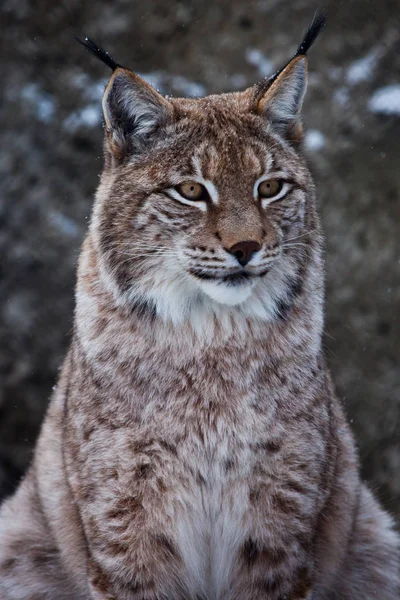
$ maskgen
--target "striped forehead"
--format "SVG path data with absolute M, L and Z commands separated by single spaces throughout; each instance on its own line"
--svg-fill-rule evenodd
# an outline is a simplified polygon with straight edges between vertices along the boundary
M 222 144 L 214 145 L 206 142 L 200 145 L 192 158 L 192 166 L 196 175 L 200 177 L 215 183 L 222 177 L 227 175 L 259 177 L 264 173 L 273 167 L 273 155 L 260 144 L 238 146 L 233 153 L 233 145 L 228 139 Z

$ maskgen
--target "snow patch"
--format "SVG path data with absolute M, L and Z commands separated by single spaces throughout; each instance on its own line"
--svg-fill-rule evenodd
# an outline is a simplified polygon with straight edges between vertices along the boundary
M 90 128 L 98 126 L 101 122 L 101 113 L 100 102 L 93 104 L 89 104 L 81 109 L 73 112 L 64 120 L 64 126 L 68 129 L 74 131 L 82 127 Z
M 304 140 L 304 144 L 307 150 L 314 151 L 318 151 L 325 147 L 326 139 L 323 133 L 317 130 L 310 130 L 306 132 Z
M 50 123 L 53 119 L 55 112 L 55 102 L 52 96 L 44 91 L 35 83 L 28 83 L 22 90 L 21 94 L 22 98 L 30 103 L 33 107 L 37 118 L 44 123 Z
M 168 93 L 173 92 L 186 97 L 190 97 L 194 98 L 206 96 L 206 88 L 198 82 L 192 81 L 181 75 L 171 75 L 162 71 L 156 71 L 149 73 L 137 73 L 155 89 L 160 93 L 164 95 Z
M 339 105 L 344 106 L 348 103 L 350 99 L 350 95 L 349 91 L 347 87 L 341 87 L 334 91 L 333 97 L 334 101 L 339 104 Z
M 389 115 L 395 115 L 400 116 L 400 84 L 392 84 L 379 89 L 374 92 L 369 101 L 368 107 L 371 112 Z
M 272 62 L 268 59 L 265 56 L 261 51 L 255 48 L 248 48 L 246 51 L 246 59 L 248 63 L 256 67 L 260 76 L 265 77 L 270 76 L 274 72 L 274 68 Z
M 94 81 L 85 73 L 79 73 L 74 75 L 72 82 L 75 88 L 80 90 L 85 98 L 89 101 L 100 101 L 103 95 L 108 79 L 103 79 Z
M 346 79 L 349 84 L 355 85 L 364 81 L 371 79 L 374 70 L 380 57 L 381 57 L 382 52 L 379 48 L 375 48 L 369 52 L 366 56 L 353 62 L 347 70 Z
M 64 234 L 70 237 L 76 237 L 79 233 L 79 228 L 77 224 L 73 220 L 62 213 L 55 210 L 49 213 L 49 217 L 53 225 L 58 229 Z

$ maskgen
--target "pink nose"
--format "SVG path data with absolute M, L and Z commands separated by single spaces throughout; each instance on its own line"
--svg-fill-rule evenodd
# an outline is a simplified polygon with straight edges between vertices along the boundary
M 251 259 L 254 253 L 261 249 L 261 245 L 256 241 L 250 240 L 236 243 L 231 247 L 228 251 L 236 257 L 241 266 L 245 266 Z

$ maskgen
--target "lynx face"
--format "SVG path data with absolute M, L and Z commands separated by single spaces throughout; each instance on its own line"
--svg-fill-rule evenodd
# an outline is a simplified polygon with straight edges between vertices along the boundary
M 244 315 L 256 315 L 265 320 L 277 318 L 299 291 L 301 271 L 307 248 L 307 236 L 312 218 L 314 200 L 312 179 L 298 150 L 301 127 L 297 115 L 304 92 L 306 76 L 304 57 L 298 57 L 279 76 L 244 92 L 207 97 L 199 100 L 177 99 L 166 100 L 130 71 L 117 69 L 106 90 L 103 102 L 106 125 L 106 168 L 102 178 L 93 224 L 101 252 L 104 272 L 117 295 L 126 302 L 148 309 L 176 322 L 198 313 L 239 310 Z

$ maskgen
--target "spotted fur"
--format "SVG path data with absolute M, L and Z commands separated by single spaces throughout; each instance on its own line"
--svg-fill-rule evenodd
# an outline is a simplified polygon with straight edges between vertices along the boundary
M 0 597 L 4 600 L 294 600 L 396 600 L 399 596 L 399 541 L 392 522 L 359 478 L 355 445 L 325 363 L 322 348 L 324 285 L 323 244 L 313 181 L 301 151 L 301 104 L 305 91 L 307 67 L 304 53 L 315 37 L 315 28 L 297 54 L 273 79 L 242 92 L 197 99 L 165 99 L 133 73 L 112 63 L 114 71 L 103 98 L 105 121 L 105 165 L 79 263 L 74 335 L 37 444 L 33 464 L 15 495 L 4 503 L 0 513 Z M 268 177 L 284 181 L 277 197 L 265 202 L 257 196 L 258 184 Z M 203 185 L 207 195 L 198 201 L 182 198 L 179 185 L 189 179 Z M 231 248 L 248 240 L 258 249 L 243 266 Z

